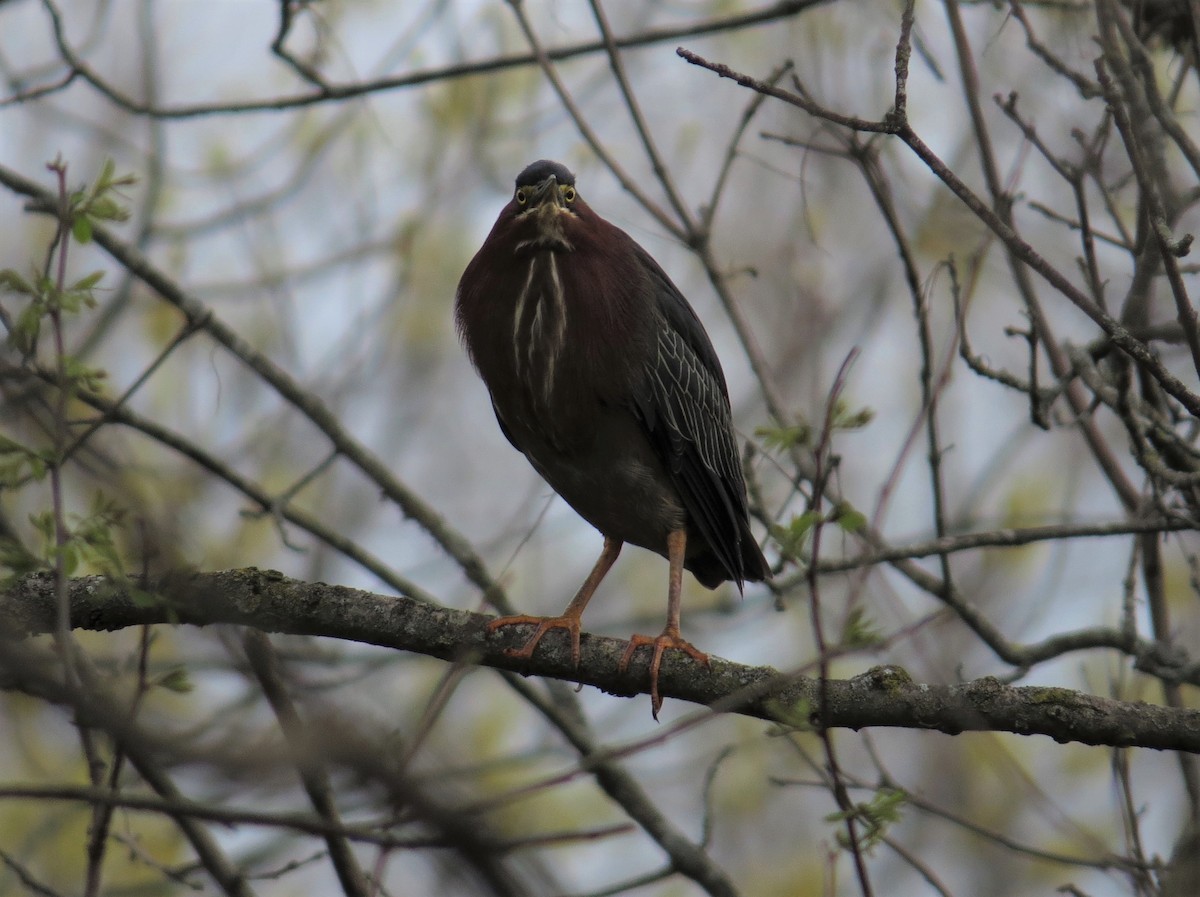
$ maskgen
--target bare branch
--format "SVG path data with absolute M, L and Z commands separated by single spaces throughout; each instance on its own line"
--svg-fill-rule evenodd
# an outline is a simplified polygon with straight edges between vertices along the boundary
M 523 633 L 488 634 L 484 616 L 322 583 L 303 583 L 274 572 L 249 569 L 177 577 L 159 584 L 160 604 L 135 600 L 125 586 L 102 577 L 84 577 L 69 581 L 72 626 L 103 631 L 153 623 L 233 623 L 271 632 L 343 638 L 459 662 L 466 660 L 498 669 L 578 682 L 620 695 L 644 693 L 646 663 L 633 663 L 625 673 L 618 672 L 624 641 L 584 634 L 579 670 L 575 670 L 569 646 L 550 642 L 527 663 L 505 652 L 521 640 Z M 897 726 L 955 733 L 986 730 L 1048 735 L 1058 741 L 1200 752 L 1200 711 L 1114 701 L 1065 689 L 1005 686 L 992 677 L 958 686 L 917 685 L 898 667 L 878 667 L 850 680 L 818 681 L 714 659 L 710 668 L 674 656 L 664 662 L 660 682 L 662 695 L 724 711 L 793 724 L 835 727 Z M 9 637 L 52 631 L 54 606 L 52 578 L 34 573 L 4 592 L 0 618 Z M 820 688 L 826 688 L 824 717 L 812 719 Z M 1199 665 L 1187 675 L 1200 683 Z

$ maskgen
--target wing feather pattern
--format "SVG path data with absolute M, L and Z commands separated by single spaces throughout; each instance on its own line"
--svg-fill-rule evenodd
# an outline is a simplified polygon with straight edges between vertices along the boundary
M 748 528 L 745 489 L 732 423 L 732 416 L 726 383 L 715 352 L 695 312 L 654 260 L 639 247 L 645 269 L 653 275 L 650 285 L 663 326 L 659 327 L 657 346 L 645 372 L 647 388 L 639 391 L 635 410 L 674 481 L 688 514 L 728 577 L 741 587 L 746 579 L 761 579 L 765 572 L 759 551 Z

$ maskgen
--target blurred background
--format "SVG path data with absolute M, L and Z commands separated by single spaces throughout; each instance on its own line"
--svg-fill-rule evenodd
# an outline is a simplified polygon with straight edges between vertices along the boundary
M 1188 391 L 1198 380 L 1174 297 L 1195 290 L 1195 264 L 1164 261 L 1149 224 L 1160 205 L 1173 240 L 1196 228 L 1196 56 L 1187 4 L 916 2 L 907 80 L 908 122 L 947 175 L 896 138 L 853 129 L 685 62 L 678 45 L 842 116 L 879 123 L 893 106 L 903 4 L 888 2 L 266 2 L 262 0 L 0 1 L 0 265 L 34 279 L 54 256 L 55 218 L 28 212 L 26 181 L 55 194 L 58 157 L 69 189 L 86 188 L 112 159 L 129 220 L 104 224 L 127 253 L 73 243 L 67 280 L 103 270 L 94 305 L 62 321 L 64 351 L 105 375 L 100 404 L 72 398 L 70 428 L 99 424 L 61 470 L 63 513 L 93 521 L 100 494 L 127 574 L 248 567 L 484 611 L 480 583 L 446 547 L 457 533 L 521 612 L 557 613 L 590 569 L 602 542 L 507 443 L 453 329 L 454 288 L 529 161 L 551 157 L 571 167 L 587 203 L 650 250 L 699 312 L 722 360 L 751 479 L 756 531 L 777 571 L 773 585 L 709 592 L 687 577 L 682 630 L 699 648 L 737 662 L 815 676 L 812 602 L 823 619 L 831 677 L 898 663 L 919 682 L 946 684 L 985 677 L 1195 708 L 1195 686 L 1136 671 L 1132 634 L 1167 651 L 1197 644 L 1194 420 L 1146 369 L 1133 369 L 1073 299 L 1036 272 L 945 185 L 960 182 L 1074 290 L 1146 339 Z M 413 843 L 354 846 L 375 893 L 675 894 L 864 894 L 832 792 L 829 746 L 816 734 L 669 702 L 655 725 L 646 701 L 570 689 L 330 639 L 275 638 L 290 689 L 313 726 L 345 820 L 410 837 Z M 853 801 L 870 804 L 884 785 L 910 795 L 862 863 L 876 894 L 1151 894 L 1198 797 L 1189 762 L 1168 754 L 1055 744 L 1044 738 L 879 729 L 833 733 L 834 756 Z M 117 695 L 139 694 L 138 714 L 182 796 L 228 810 L 306 811 L 286 745 L 232 629 L 160 628 L 76 637 Z M 16 800 L 0 787 L 0 893 L 219 894 L 168 815 L 117 810 L 101 868 L 84 850 L 97 819 L 87 801 Z M 87 785 L 89 758 L 113 756 L 77 733 L 67 712 L 36 696 L 7 691 L 0 700 L 0 777 L 10 786 Z M 261 895 L 336 893 L 340 886 L 322 841 L 284 826 L 213 826 L 216 847 Z M 666 562 L 628 548 L 588 609 L 586 631 L 619 637 L 658 630 L 665 608 Z M 5 347 L 1 432 L 24 447 L 55 445 L 57 402 L 31 370 L 60 360 L 46 332 L 32 353 Z M 29 520 L 52 506 L 50 482 L 17 472 L 0 491 L 1 536 L 40 557 L 47 537 Z M 613 801 L 539 701 L 573 716 L 640 787 L 638 802 Z M 695 847 L 712 876 L 682 872 L 648 817 L 674 827 Z M 144 257 L 178 292 L 172 300 L 137 274 L 129 251 Z M 810 512 L 817 493 L 830 515 L 814 553 Z M 10 332 L 28 298 L 10 289 L 0 300 Z M 114 781 L 138 794 L 138 774 L 118 767 Z M 189 327 L 178 302 L 212 315 Z

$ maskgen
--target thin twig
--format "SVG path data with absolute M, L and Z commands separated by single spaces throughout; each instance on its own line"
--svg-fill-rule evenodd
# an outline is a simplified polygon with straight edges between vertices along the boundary
M 252 670 L 273 710 L 290 749 L 291 755 L 309 799 L 319 818 L 325 820 L 332 830 L 340 829 L 342 825 L 328 774 L 318 757 L 314 756 L 306 729 L 285 687 L 278 657 L 266 635 L 249 629 L 242 640 Z M 371 887 L 345 837 L 330 833 L 324 837 L 330 858 L 345 897 L 367 897 Z
M 535 53 L 506 54 L 485 59 L 408 72 L 400 76 L 382 77 L 363 82 L 335 85 L 305 93 L 240 102 L 159 104 L 140 100 L 125 93 L 90 67 L 67 41 L 60 11 L 51 0 L 42 0 L 49 17 L 59 54 L 69 71 L 63 76 L 64 83 L 0 99 L 0 108 L 23 102 L 28 96 L 61 90 L 77 79 L 85 81 L 110 102 L 131 113 L 166 120 L 237 114 L 270 113 L 341 101 L 372 94 L 506 71 L 540 64 Z M 652 29 L 615 39 L 618 48 L 625 49 L 675 42 L 683 38 L 730 32 L 792 17 L 809 9 L 828 4 L 833 0 L 780 0 L 771 6 L 735 13 L 675 27 Z M 603 41 L 592 40 L 546 50 L 546 57 L 555 62 L 597 54 L 605 50 Z
M 814 450 L 814 466 L 813 491 L 808 510 L 815 516 L 811 532 L 811 554 L 813 561 L 808 572 L 810 620 L 818 656 L 818 717 L 823 720 L 830 718 L 831 700 L 828 686 L 830 657 L 829 643 L 825 635 L 820 596 L 820 582 L 816 567 L 820 559 L 821 537 L 824 526 L 824 494 L 826 482 L 832 473 L 832 441 L 834 417 L 851 366 L 858 353 L 855 349 L 842 362 L 827 398 L 823 423 Z M 817 729 L 824 751 L 833 796 L 839 810 L 862 897 L 871 897 L 873 892 L 866 866 L 863 846 L 860 840 L 857 811 L 850 799 L 844 783 L 832 734 L 829 728 L 822 724 Z

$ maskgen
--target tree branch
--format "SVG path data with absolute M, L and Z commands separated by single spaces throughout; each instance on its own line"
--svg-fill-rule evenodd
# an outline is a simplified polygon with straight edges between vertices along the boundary
M 89 65 L 68 41 L 62 14 L 50 0 L 43 0 L 64 72 L 51 82 L 0 97 L 0 108 L 22 104 L 65 89 L 79 79 L 88 84 L 112 104 L 131 113 L 161 119 L 180 119 L 233 114 L 275 112 L 346 100 L 379 92 L 416 87 L 466 77 L 486 75 L 539 63 L 535 53 L 502 54 L 479 60 L 459 62 L 439 67 L 408 71 L 400 75 L 340 84 L 324 82 L 319 73 L 311 69 L 302 74 L 312 89 L 301 93 L 265 97 L 232 102 L 188 102 L 164 106 L 152 101 L 143 101 L 119 89 L 117 84 Z M 816 6 L 827 4 L 831 0 L 780 0 L 766 7 L 681 25 L 650 29 L 614 38 L 618 48 L 636 48 L 757 26 L 794 16 Z M 603 38 L 547 49 L 546 56 L 555 62 L 599 53 L 606 49 Z
M 580 682 L 620 696 L 643 693 L 647 679 L 644 658 L 623 674 L 617 669 L 625 642 L 584 633 L 580 668 L 572 667 L 569 648 L 551 637 L 529 663 L 505 654 L 525 637 L 523 632 L 486 633 L 487 617 L 411 599 L 379 595 L 346 587 L 297 581 L 275 572 L 249 568 L 166 577 L 152 589 L 160 600 L 150 603 L 116 580 L 95 576 L 70 579 L 68 593 L 72 628 L 106 631 L 150 623 L 239 624 L 270 632 L 332 637 L 414 652 L 449 661 L 468 661 L 497 669 Z M 858 729 L 870 726 L 929 729 L 949 734 L 988 731 L 1046 735 L 1060 742 L 1177 750 L 1200 753 L 1200 711 L 1118 701 L 1061 688 L 1005 686 L 991 676 L 954 686 L 917 684 L 900 667 L 876 667 L 850 679 L 827 681 L 822 720 L 816 718 L 818 680 L 714 659 L 707 669 L 685 658 L 670 656 L 664 663 L 658 687 L 664 696 L 770 721 L 805 727 L 812 725 Z M 55 613 L 54 580 L 50 574 L 30 574 L 0 593 L 0 634 L 12 639 L 53 631 Z

